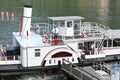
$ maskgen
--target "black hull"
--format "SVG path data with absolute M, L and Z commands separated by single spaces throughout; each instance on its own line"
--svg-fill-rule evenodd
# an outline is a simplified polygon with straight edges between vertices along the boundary
M 41 67 L 43 66 L 33 67 L 27 67 L 25 68 L 20 65 L 6 65 L 0 66 L 0 76 L 11 75 L 16 75 L 30 73 L 40 73 L 44 71 L 44 72 L 50 70 L 60 70 L 61 67 L 63 67 L 59 64 L 60 65 L 52 66 L 45 66 Z M 104 59 L 100 60 L 95 59 L 91 60 L 90 58 L 90 61 L 87 60 L 83 62 L 78 61 L 80 62 L 75 65 L 77 65 L 81 67 L 90 66 L 92 66 L 94 62 L 99 62 L 97 63 L 101 62 L 110 63 L 116 62 L 115 63 L 117 62 L 119 64 L 120 59 L 114 58 L 111 59 L 103 60 Z
M 54 66 L 42 67 L 38 66 L 40 67 L 35 67 L 25 68 L 20 65 L 3 65 L 5 66 L 0 66 L 0 76 L 13 75 L 25 74 L 30 73 L 41 73 L 43 71 L 51 70 L 55 70 L 59 69 L 58 66 Z

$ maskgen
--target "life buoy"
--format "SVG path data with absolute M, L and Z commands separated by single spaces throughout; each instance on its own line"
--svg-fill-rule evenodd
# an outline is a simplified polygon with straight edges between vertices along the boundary
M 88 37 L 88 32 L 85 32 L 84 35 L 84 37 Z
M 48 42 L 48 38 L 49 38 L 47 34 L 44 34 L 43 39 L 43 43 L 47 43 Z
M 81 33 L 81 37 L 84 38 L 84 33 Z
M 88 37 L 88 32 L 84 32 L 80 34 L 82 35 L 81 36 L 84 38 L 84 37 Z

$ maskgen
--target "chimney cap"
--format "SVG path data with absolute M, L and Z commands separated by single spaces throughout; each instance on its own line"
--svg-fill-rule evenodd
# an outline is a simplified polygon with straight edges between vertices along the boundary
M 32 8 L 32 6 L 30 5 L 24 5 L 24 7 Z

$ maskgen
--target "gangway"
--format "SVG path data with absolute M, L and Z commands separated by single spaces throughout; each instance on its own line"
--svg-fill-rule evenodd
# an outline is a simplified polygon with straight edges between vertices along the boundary
M 90 74 L 92 73 L 89 71 L 84 70 L 86 69 L 86 67 L 80 67 L 75 64 L 73 64 L 70 62 L 64 59 L 63 60 L 63 64 L 61 70 L 63 70 L 65 72 L 69 75 L 78 80 L 103 80 L 98 76 L 100 75 L 94 75 L 97 73 L 92 74 L 94 73 Z M 88 70 L 89 68 L 90 67 L 87 68 Z

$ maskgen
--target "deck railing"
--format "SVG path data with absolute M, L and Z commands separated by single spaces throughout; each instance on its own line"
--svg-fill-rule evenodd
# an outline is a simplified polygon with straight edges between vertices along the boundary
M 97 62 L 99 63 L 93 63 L 93 68 L 96 70 L 102 70 L 109 74 L 110 76 L 110 68 L 106 63 L 102 62 Z
M 112 35 L 106 31 L 107 29 L 108 31 L 109 27 L 107 27 L 101 24 L 94 22 L 85 22 L 83 24 L 82 23 L 81 32 L 88 31 L 90 36 L 91 34 L 94 38 L 96 34 L 97 35 L 101 35 L 102 37 L 103 34 L 109 37 Z
M 77 24 L 78 27 L 77 31 L 74 27 L 74 33 L 73 38 L 77 36 L 80 36 L 83 32 L 87 31 L 85 32 L 88 32 L 88 36 L 86 37 L 90 37 L 91 35 L 91 37 L 102 36 L 103 34 L 110 37 L 112 35 L 105 30 L 108 30 L 109 28 L 101 24 L 94 22 L 85 22 L 83 23 L 82 24 L 81 28 L 79 27 L 81 26 L 76 23 L 74 24 Z M 32 23 L 32 28 L 36 29 L 34 28 L 39 27 L 40 31 L 40 35 L 43 35 L 46 31 L 47 34 L 51 34 L 51 31 L 55 25 L 44 23 Z
M 11 64 L 20 64 L 21 60 L 20 62 L 20 56 L 16 55 L 12 55 L 14 56 L 0 56 L 0 65 Z
M 108 29 L 111 30 L 109 28 L 101 24 L 93 22 L 84 22 L 84 24 L 83 22 L 81 27 L 80 29 L 80 25 L 76 23 L 74 24 L 77 25 L 78 29 L 74 29 L 74 35 L 72 36 L 63 36 L 59 35 L 58 40 L 58 44 L 64 44 L 64 40 L 67 40 L 72 39 L 70 40 L 75 39 L 75 40 L 78 39 L 87 38 L 92 37 L 96 37 L 101 40 L 104 36 L 104 38 L 109 37 L 112 35 L 107 31 Z M 39 27 L 40 31 L 39 33 L 43 38 L 45 33 L 46 34 L 48 35 L 48 38 L 45 43 L 53 44 L 52 41 L 53 41 L 52 36 L 51 30 L 52 30 L 55 25 L 53 25 L 45 23 L 32 23 L 33 30 L 35 31 L 36 27 Z M 86 31 L 87 33 L 87 34 L 83 36 L 82 32 L 83 32 Z M 98 53 L 101 51 L 102 47 L 100 47 Z M 103 39 L 102 42 L 98 45 L 102 45 L 103 43 Z

